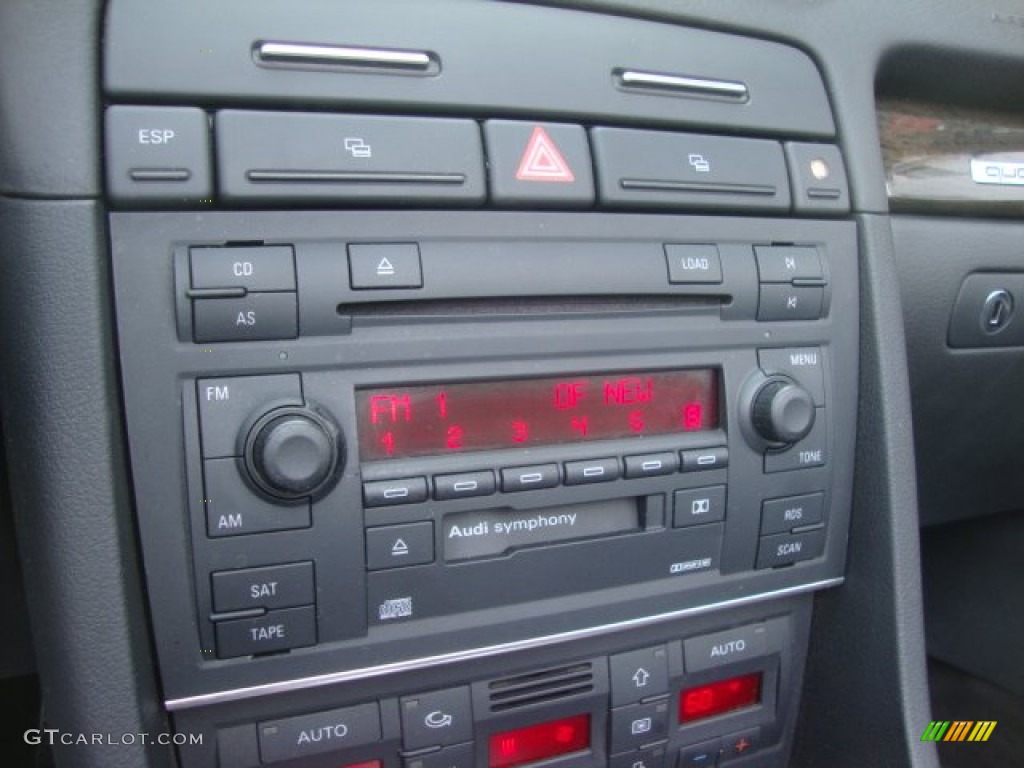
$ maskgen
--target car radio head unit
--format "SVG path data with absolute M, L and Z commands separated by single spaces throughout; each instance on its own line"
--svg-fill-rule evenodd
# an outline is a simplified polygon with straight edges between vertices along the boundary
M 856 354 L 855 240 L 849 222 L 638 215 L 365 211 L 232 213 L 125 213 L 111 216 L 118 306 L 163 306 L 159 312 L 119 314 L 129 424 L 139 505 L 152 591 L 195 623 L 157 621 L 171 706 L 186 706 L 219 689 L 238 687 L 254 664 L 264 680 L 382 675 L 396 664 L 434 664 L 552 643 L 826 584 L 841 576 L 852 451 Z M 373 287 L 382 259 L 395 271 L 395 286 Z M 174 337 L 176 355 L 158 354 L 152 339 Z M 185 484 L 167 483 L 168 468 L 177 468 Z

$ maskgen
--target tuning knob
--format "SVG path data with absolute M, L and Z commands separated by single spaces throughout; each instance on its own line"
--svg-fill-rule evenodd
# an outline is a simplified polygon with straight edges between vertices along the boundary
M 752 412 L 752 422 L 755 430 L 760 437 L 777 447 L 795 443 L 807 435 L 813 427 L 815 418 L 815 407 L 813 399 L 809 392 L 788 378 L 774 376 L 761 386 L 754 398 Z
M 342 460 L 338 428 L 329 420 L 311 409 L 293 407 L 277 409 L 266 414 L 256 421 L 249 433 L 246 446 L 246 467 L 254 483 L 262 490 L 270 495 L 284 499 L 294 499 L 316 495 L 334 478 Z

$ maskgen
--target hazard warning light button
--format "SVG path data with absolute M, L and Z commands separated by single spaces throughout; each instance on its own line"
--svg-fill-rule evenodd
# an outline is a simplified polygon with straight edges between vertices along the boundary
M 541 206 L 560 207 L 587 207 L 593 204 L 595 195 L 591 160 L 585 131 L 580 125 L 491 120 L 484 123 L 484 136 L 489 164 L 490 189 L 493 202 L 498 205 L 525 207 Z
M 350 279 L 352 289 L 384 289 L 421 288 L 423 284 L 419 248 L 416 243 L 372 243 L 368 244 L 348 244 Z

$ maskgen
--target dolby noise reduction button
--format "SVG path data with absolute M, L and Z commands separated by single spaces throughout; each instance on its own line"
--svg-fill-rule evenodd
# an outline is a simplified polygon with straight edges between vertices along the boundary
M 390 480 L 364 482 L 363 487 L 364 503 L 366 507 L 378 507 L 423 502 L 428 498 L 428 488 L 426 479 L 421 477 Z
M 613 457 L 564 463 L 565 485 L 574 485 L 614 481 L 620 477 L 620 471 L 618 459 Z
M 674 495 L 674 527 L 685 527 L 723 521 L 726 513 L 726 485 L 719 485 L 705 488 L 681 490 L 676 491 Z
M 366 531 L 367 564 L 368 570 L 379 570 L 431 563 L 434 559 L 434 544 L 433 523 L 429 521 L 408 524 L 370 528 Z
M 495 493 L 496 485 L 494 473 L 490 470 L 483 471 L 433 476 L 434 498 L 438 500 L 447 500 L 466 497 L 486 496 Z
M 560 480 L 558 464 L 545 464 L 501 469 L 501 484 L 503 492 L 517 492 L 556 487 Z

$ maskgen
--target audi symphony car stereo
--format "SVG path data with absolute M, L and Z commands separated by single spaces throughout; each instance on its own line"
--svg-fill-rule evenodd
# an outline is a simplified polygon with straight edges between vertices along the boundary
M 460 75 L 459 44 L 437 17 L 422 20 L 433 41 L 395 70 L 380 55 L 350 66 L 295 42 L 323 32 L 280 17 L 280 41 L 240 25 L 214 26 L 228 52 L 245 40 L 234 81 L 216 67 L 179 90 L 175 65 L 165 102 L 140 103 L 126 33 L 145 35 L 130 5 L 114 3 L 109 21 L 106 127 L 109 194 L 119 208 L 109 219 L 122 380 L 138 524 L 165 702 L 179 728 L 209 733 L 208 742 L 179 751 L 184 765 L 508 766 L 521 765 L 675 765 L 682 752 L 711 761 L 756 758 L 777 766 L 788 750 L 814 591 L 842 581 L 849 513 L 857 394 L 858 286 L 856 234 L 830 112 L 815 67 L 797 51 L 773 44 L 616 19 L 651 46 L 588 48 L 584 63 L 602 77 L 562 103 L 534 91 L 535 114 L 510 113 Z M 551 13 L 591 29 L 587 14 L 473 3 L 521 31 Z M 686 72 L 707 77 L 683 89 L 649 74 L 676 71 L 679 35 L 696 46 Z M 389 90 L 435 94 L 431 110 L 401 115 L 381 101 Z M 370 5 L 352 4 L 351 42 L 379 39 Z M 781 94 L 762 79 L 773 68 L 807 85 Z M 342 84 L 342 95 L 319 92 L 325 79 Z

